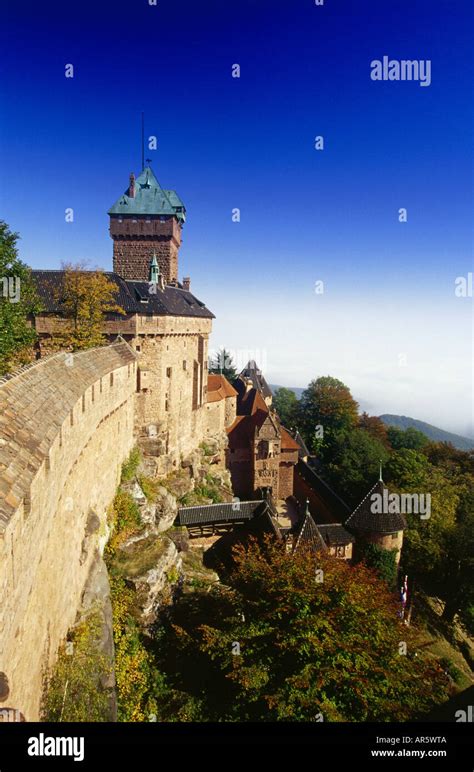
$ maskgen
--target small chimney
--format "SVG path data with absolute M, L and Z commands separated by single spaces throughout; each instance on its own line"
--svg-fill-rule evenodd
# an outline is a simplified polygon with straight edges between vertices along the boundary
M 184 290 L 189 292 L 190 290 L 190 284 L 191 280 L 190 277 L 183 277 L 183 288 Z
M 130 175 L 129 194 L 128 192 L 129 197 L 134 198 L 135 196 L 135 176 L 133 172 Z

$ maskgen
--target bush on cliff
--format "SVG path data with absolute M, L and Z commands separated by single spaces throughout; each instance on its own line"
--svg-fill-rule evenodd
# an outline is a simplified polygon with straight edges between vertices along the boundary
M 46 685 L 42 708 L 42 720 L 52 722 L 98 722 L 110 720 L 110 694 L 103 686 L 103 681 L 111 674 L 111 665 L 107 656 L 99 650 L 98 644 L 101 634 L 101 620 L 98 613 L 93 613 L 70 632 L 69 641 L 61 646 L 55 667 Z
M 236 547 L 236 568 L 230 579 L 231 590 L 184 596 L 172 612 L 165 635 L 161 632 L 157 646 L 158 667 L 166 674 L 172 689 L 188 695 L 192 703 L 200 706 L 201 720 L 254 721 L 351 721 L 411 721 L 447 696 L 447 681 L 440 669 L 420 648 L 417 631 L 399 620 L 397 599 L 375 573 L 363 564 L 353 567 L 333 558 L 300 552 L 290 557 L 278 543 L 269 541 L 264 549 L 254 543 L 248 550 Z
M 133 448 L 128 457 L 122 465 L 121 478 L 121 482 L 129 482 L 136 476 L 141 459 L 140 451 L 137 447 Z

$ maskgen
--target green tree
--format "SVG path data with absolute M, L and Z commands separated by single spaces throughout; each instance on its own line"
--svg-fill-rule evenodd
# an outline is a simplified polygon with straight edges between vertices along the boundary
M 0 376 L 8 373 L 18 367 L 34 359 L 33 344 L 36 339 L 36 333 L 29 320 L 32 314 L 37 312 L 41 307 L 31 275 L 30 269 L 18 257 L 17 243 L 19 236 L 11 231 L 4 221 L 0 221 Z
M 378 478 L 380 469 L 380 463 L 384 464 L 389 459 L 389 453 L 383 443 L 363 429 L 357 428 L 351 431 L 338 433 L 334 436 L 331 450 L 332 458 L 326 468 L 326 474 L 328 480 L 340 495 L 350 504 L 357 506 Z
M 221 348 L 210 361 L 209 366 L 209 372 L 215 374 L 222 374 L 231 383 L 237 378 L 237 372 L 233 362 L 232 354 L 224 348 Z
M 474 610 L 474 479 L 470 484 L 461 492 L 456 513 L 456 525 L 446 534 L 446 542 L 445 559 L 442 565 L 442 573 L 443 579 L 442 596 L 446 600 L 442 618 L 451 623 L 458 612 L 470 631 L 474 630 L 472 610 Z
M 411 426 L 404 430 L 394 426 L 389 426 L 387 429 L 387 434 L 389 442 L 392 448 L 396 450 L 405 449 L 410 449 L 419 450 L 428 444 L 429 440 L 425 434 Z
M 358 404 L 353 398 L 348 387 L 338 379 L 328 376 L 324 376 L 312 381 L 303 393 L 299 402 L 299 421 L 303 431 L 305 439 L 310 449 L 317 453 L 327 462 L 331 456 L 331 451 L 336 434 L 355 428 L 358 422 Z
M 446 679 L 418 647 L 418 635 L 414 627 L 406 628 L 398 617 L 398 601 L 375 573 L 362 564 L 352 567 L 332 558 L 303 551 L 290 556 L 278 542 L 268 540 L 264 548 L 255 544 L 235 550 L 236 567 L 230 579 L 231 588 L 218 594 L 183 598 L 184 607 L 175 611 L 170 628 L 172 635 L 166 646 L 175 689 L 189 694 L 195 704 L 200 703 L 200 720 L 269 721 L 333 721 L 401 721 L 413 719 L 444 699 Z M 400 640 L 407 641 L 409 656 L 400 656 Z
M 416 494 L 430 497 L 430 511 L 423 514 L 412 513 L 407 515 L 408 528 L 405 532 L 402 559 L 405 570 L 411 574 L 427 581 L 435 587 L 440 585 L 446 553 L 447 540 L 456 523 L 456 511 L 459 503 L 460 491 L 456 482 L 445 475 L 442 469 L 434 467 L 420 451 L 407 449 L 394 452 L 384 471 L 384 476 L 393 492 Z
M 272 403 L 283 425 L 289 428 L 293 428 L 297 419 L 298 400 L 294 391 L 285 387 L 281 387 L 275 391 L 273 403 Z
M 397 488 L 410 492 L 411 488 L 415 490 L 423 487 L 426 481 L 429 472 L 432 468 L 426 456 L 418 451 L 411 449 L 402 449 L 392 454 L 389 461 L 384 469 L 384 477 L 387 482 L 393 482 Z

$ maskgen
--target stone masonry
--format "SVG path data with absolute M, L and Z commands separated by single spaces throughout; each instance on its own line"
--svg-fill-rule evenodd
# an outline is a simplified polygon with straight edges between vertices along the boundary
M 135 355 L 126 343 L 70 355 L 62 353 L 40 361 L 0 385 L 0 592 L 2 600 L 0 614 L 0 672 L 6 673 L 10 686 L 9 704 L 22 711 L 28 721 L 38 720 L 44 676 L 56 661 L 58 648 L 75 620 L 90 568 L 107 536 L 106 512 L 119 483 L 122 463 L 134 445 L 134 402 L 137 365 Z

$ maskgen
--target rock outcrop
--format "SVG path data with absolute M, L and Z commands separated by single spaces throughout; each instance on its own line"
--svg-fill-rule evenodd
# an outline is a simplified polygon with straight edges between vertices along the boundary
M 165 536 L 158 535 L 157 531 L 146 529 L 142 534 L 132 537 L 121 546 L 115 558 L 114 565 L 126 580 L 133 585 L 136 592 L 137 608 L 141 624 L 147 629 L 156 619 L 157 610 L 167 598 L 169 594 L 169 586 L 175 584 L 179 579 L 182 562 L 176 546 L 173 541 Z

